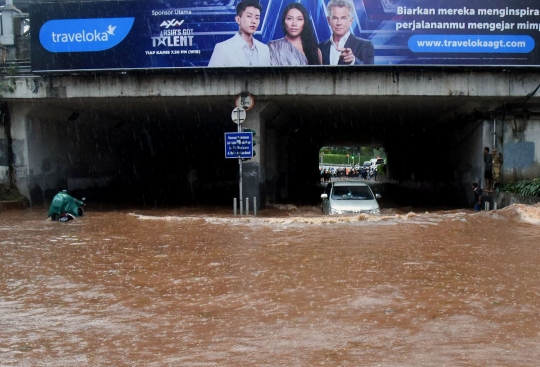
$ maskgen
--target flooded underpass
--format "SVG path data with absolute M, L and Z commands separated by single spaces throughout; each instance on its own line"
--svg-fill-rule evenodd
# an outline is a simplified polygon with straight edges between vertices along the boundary
M 318 206 L 276 206 L 261 211 L 258 216 L 235 216 L 226 208 L 186 208 L 155 210 L 105 208 L 89 204 L 86 216 L 65 224 L 45 220 L 46 207 L 0 212 L 0 366 L 318 366 L 537 366 L 540 359 L 540 274 L 539 265 L 540 207 L 515 205 L 498 211 L 475 213 L 469 210 L 429 211 L 410 209 L 384 209 L 380 216 L 323 217 Z

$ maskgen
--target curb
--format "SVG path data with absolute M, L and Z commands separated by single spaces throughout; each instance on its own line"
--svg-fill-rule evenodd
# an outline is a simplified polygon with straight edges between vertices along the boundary
M 27 208 L 28 206 L 25 202 L 19 201 L 0 201 L 0 212 L 1 212 L 9 210 L 18 210 Z

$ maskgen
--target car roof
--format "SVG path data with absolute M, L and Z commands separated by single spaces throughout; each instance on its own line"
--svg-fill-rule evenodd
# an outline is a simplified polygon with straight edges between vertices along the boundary
M 335 186 L 368 186 L 366 183 L 357 181 L 334 181 L 333 184 Z

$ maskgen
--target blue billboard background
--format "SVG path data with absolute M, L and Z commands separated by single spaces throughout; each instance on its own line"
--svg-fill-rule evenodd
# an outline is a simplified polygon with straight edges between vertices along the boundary
M 110 1 L 88 2 L 36 3 L 31 5 L 32 69 L 37 72 L 72 70 L 129 69 L 207 67 L 215 45 L 232 37 L 239 30 L 235 20 L 237 0 L 148 0 L 144 1 Z M 375 49 L 375 65 L 479 65 L 540 66 L 540 56 L 537 45 L 540 40 L 540 0 L 353 0 L 356 10 L 351 32 L 356 36 L 372 42 Z M 282 9 L 292 2 L 299 2 L 308 9 L 318 42 L 330 39 L 331 29 L 326 18 L 326 0 L 261 0 L 262 10 L 260 26 L 254 37 L 264 43 L 283 37 L 281 18 Z

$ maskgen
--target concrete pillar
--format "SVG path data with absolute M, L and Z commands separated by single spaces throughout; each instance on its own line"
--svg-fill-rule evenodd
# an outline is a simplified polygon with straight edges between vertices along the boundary
M 4 123 L 0 123 L 0 183 L 9 185 L 9 180 L 8 171 L 9 169 L 8 164 L 7 137 L 6 132 L 4 128 Z
M 279 106 L 273 102 L 269 102 L 262 114 L 265 120 L 265 140 L 264 138 L 265 149 L 264 153 L 265 159 L 265 185 L 267 196 L 267 201 L 274 203 L 282 199 L 287 197 L 287 169 L 288 165 L 287 156 L 287 148 L 288 144 L 283 127 L 289 122 L 289 116 L 281 110 Z
M 290 119 L 277 104 L 271 101 L 256 101 L 254 107 L 247 112 L 247 116 L 242 128 L 256 131 L 254 151 L 257 155 L 252 159 L 243 163 L 243 199 L 250 198 L 250 202 L 253 202 L 253 197 L 257 197 L 257 209 L 263 208 L 267 201 L 274 202 L 288 197 L 287 168 L 288 164 L 287 139 L 284 133 L 284 128 Z
M 0 37 L 0 43 L 7 46 L 11 46 L 15 44 L 14 25 L 14 13 L 21 12 L 13 6 L 12 0 L 6 0 L 6 5 L 3 7 L 1 16 L 2 22 L 2 33 Z
M 455 175 L 455 185 L 458 192 L 459 201 L 472 207 L 474 204 L 474 196 L 472 191 L 471 184 L 475 181 L 481 188 L 484 185 L 483 180 L 484 173 L 483 150 L 487 143 L 487 138 L 491 139 L 486 121 L 477 120 L 473 121 L 462 128 L 455 131 L 450 142 L 451 149 L 449 155 L 456 170 Z
M 268 202 L 275 203 L 278 196 L 278 166 L 278 148 L 277 146 L 279 137 L 278 136 L 278 130 L 269 124 L 267 122 L 265 141 L 265 161 L 266 193 Z
M 481 181 L 481 187 L 484 189 L 492 189 L 487 187 L 485 178 L 484 177 L 484 171 L 485 165 L 483 160 L 484 158 L 483 153 L 484 147 L 488 147 L 491 155 L 492 150 L 493 134 L 494 134 L 493 123 L 493 119 L 488 119 L 490 120 L 485 120 L 482 126 L 483 127 L 482 136 L 482 145 L 481 149 L 482 154 L 480 159 L 481 165 L 480 173 Z
M 257 210 L 260 210 L 266 201 L 266 192 L 264 188 L 265 178 L 265 156 L 264 152 L 265 144 L 265 121 L 262 112 L 269 102 L 256 100 L 255 105 L 247 113 L 246 119 L 242 125 L 242 129 L 250 129 L 255 131 L 254 142 L 254 151 L 256 155 L 250 160 L 243 162 L 242 168 L 243 174 L 243 183 L 242 187 L 243 195 L 242 199 L 245 207 L 245 199 L 249 197 L 250 205 L 252 205 L 254 196 L 257 198 Z M 253 213 L 252 207 L 249 211 Z
M 0 136 L 0 146 L 2 151 L 0 154 L 0 182 L 9 184 L 9 177 L 8 155 L 12 154 L 12 159 L 14 179 L 15 186 L 21 194 L 29 198 L 30 196 L 28 178 L 28 145 L 27 141 L 26 116 L 30 108 L 30 103 L 25 103 L 9 102 L 5 108 L 9 108 L 11 148 L 11 152 L 7 151 L 8 147 L 6 130 L 5 132 L 3 127 Z

